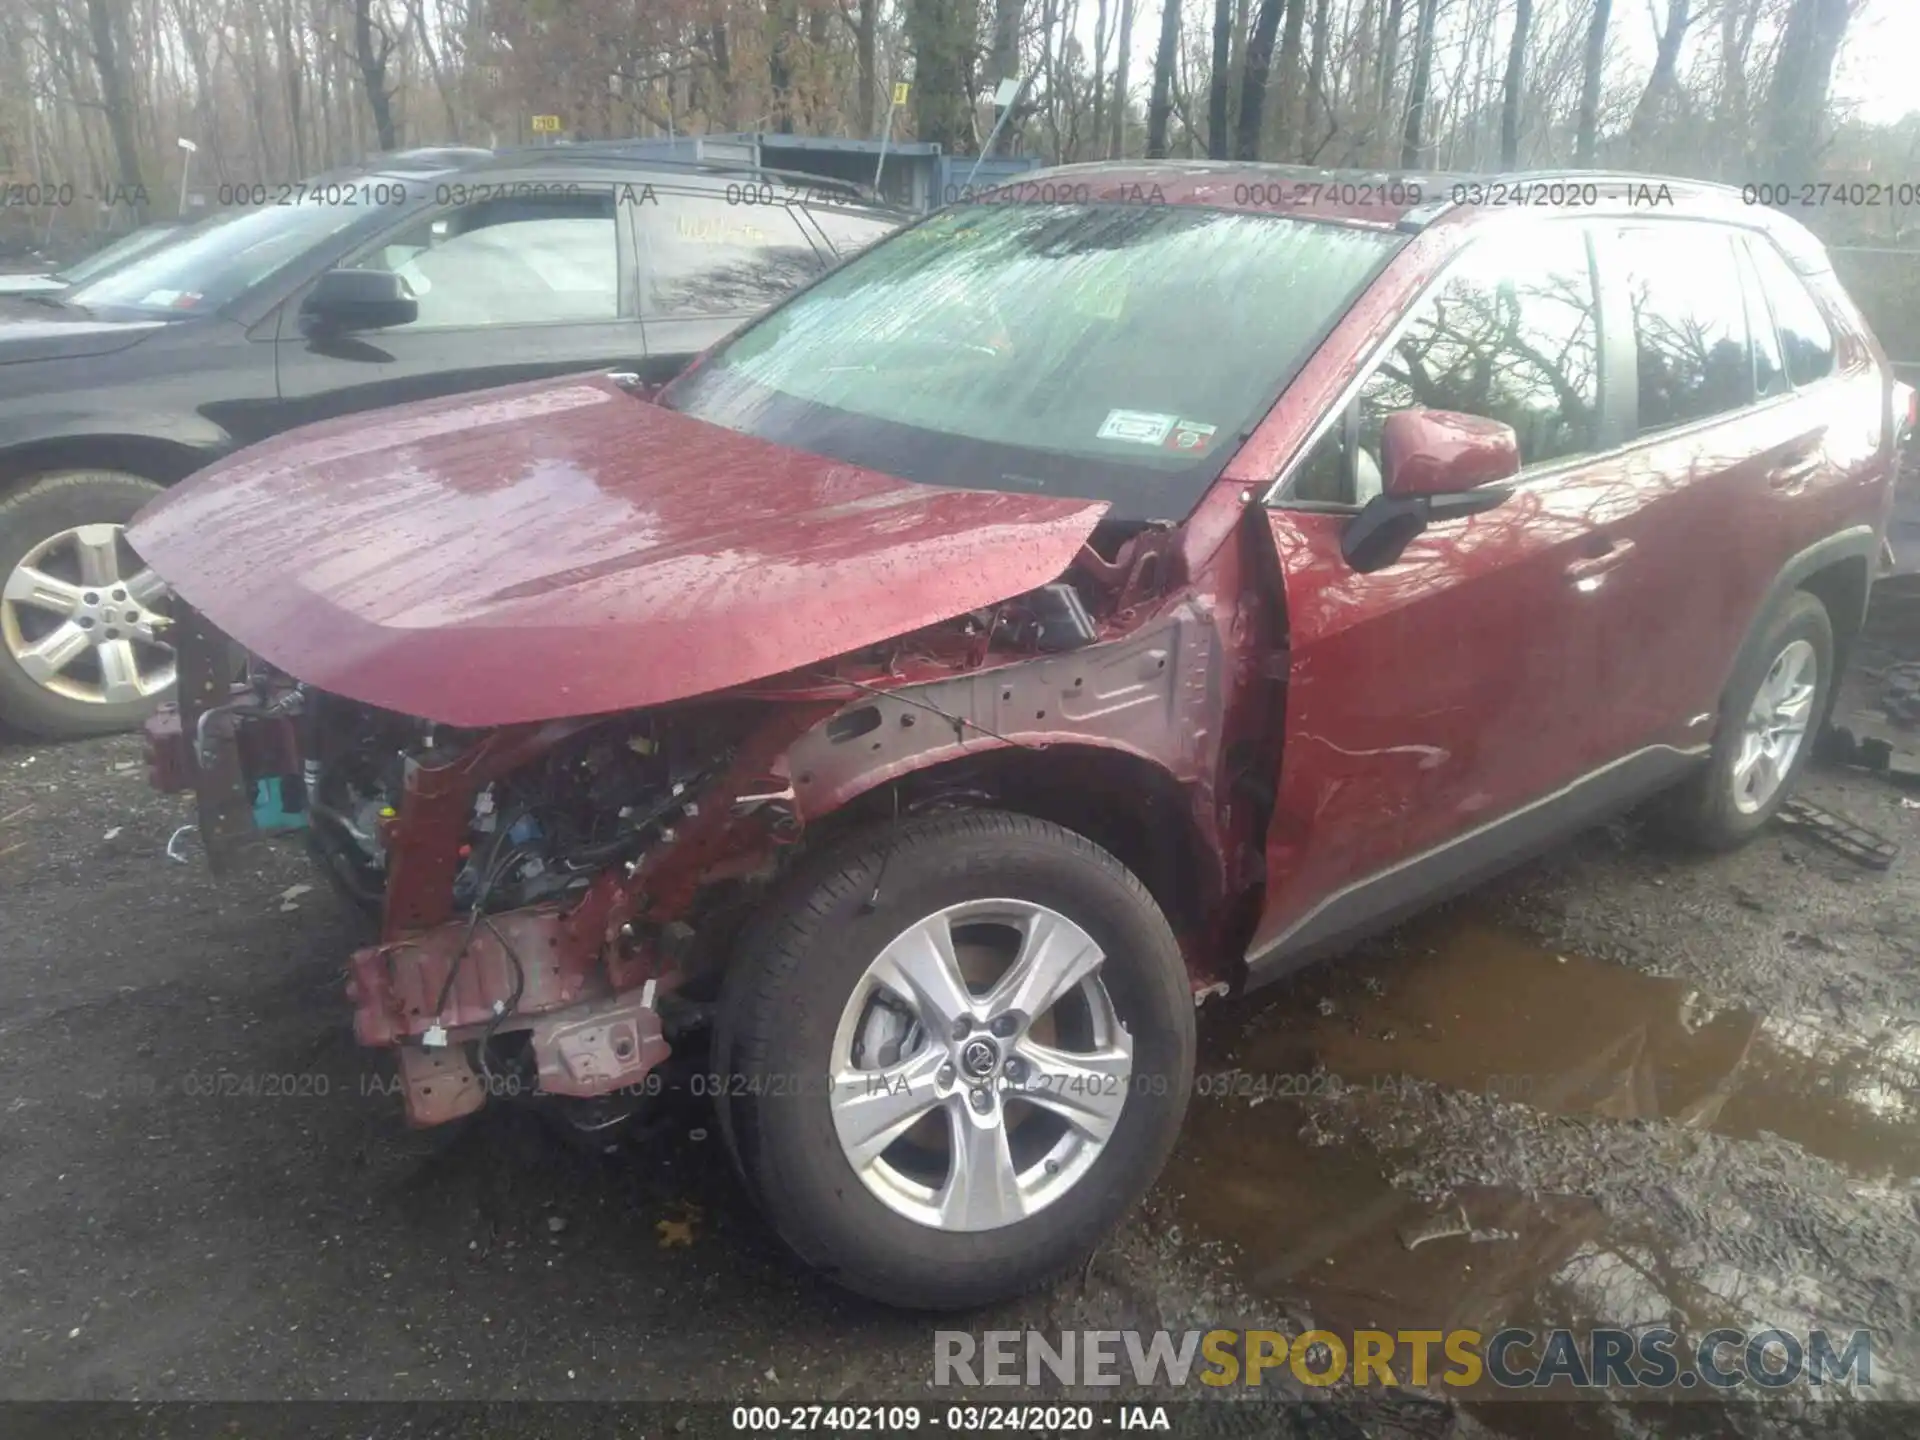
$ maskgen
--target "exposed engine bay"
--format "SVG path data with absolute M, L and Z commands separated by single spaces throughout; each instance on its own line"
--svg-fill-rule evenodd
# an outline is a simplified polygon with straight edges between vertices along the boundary
M 579 899 L 598 871 L 633 862 L 653 844 L 674 839 L 674 821 L 698 814 L 698 793 L 729 757 L 727 748 L 691 725 L 645 715 L 613 719 L 566 740 L 530 763 L 478 789 L 450 891 L 457 910 L 485 913 Z M 437 764 L 484 739 L 484 733 L 461 732 L 308 691 L 302 714 L 308 736 L 301 782 L 316 850 L 350 896 L 376 911 L 384 903 L 388 860 L 387 824 L 397 817 L 408 765 Z
M 1166 528 L 1132 526 L 1099 534 L 1064 576 L 993 605 L 787 673 L 648 709 L 482 728 L 438 724 L 326 692 L 255 659 L 221 704 L 195 704 L 194 695 L 217 696 L 225 636 L 193 611 L 181 623 L 182 703 L 149 723 L 150 759 L 160 789 L 196 789 L 210 861 L 255 832 L 261 784 L 276 784 L 279 804 L 300 813 L 311 851 L 341 894 L 380 924 L 380 940 L 351 957 L 348 988 L 360 1042 L 396 1051 L 410 1121 L 439 1124 L 504 1093 L 575 1107 L 590 1128 L 635 1107 L 678 1036 L 704 1026 L 730 940 L 803 840 L 831 821 L 896 818 L 932 806 L 991 804 L 1006 778 L 972 773 L 982 755 L 1014 763 L 1075 739 L 1173 759 L 1176 773 L 1208 774 L 1215 734 L 1204 718 L 1219 647 L 1212 616 L 1194 604 L 1157 616 L 1153 602 L 1172 580 Z M 1078 773 L 1086 750 L 1020 770 L 1040 790 L 1052 778 L 1080 809 L 1107 782 Z

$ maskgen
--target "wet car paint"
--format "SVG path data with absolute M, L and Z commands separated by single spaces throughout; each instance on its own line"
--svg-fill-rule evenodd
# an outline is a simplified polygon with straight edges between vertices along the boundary
M 194 476 L 143 511 L 129 538 L 185 599 L 254 653 L 325 690 L 388 709 L 460 726 L 500 725 L 642 707 L 742 684 L 892 637 L 1050 581 L 1070 562 L 1106 507 L 1098 502 L 923 487 L 703 425 L 594 379 L 537 384 L 306 429 Z
M 1397 563 L 1370 575 L 1351 570 L 1339 548 L 1349 511 L 1276 504 L 1277 484 L 1403 317 L 1477 234 L 1482 214 L 1461 208 L 1433 223 L 1391 260 L 1229 464 L 1218 487 L 1270 501 L 1265 515 L 1285 592 L 1288 674 L 1278 796 L 1267 838 L 1268 888 L 1248 956 L 1262 980 L 1325 951 L 1310 944 L 1318 909 L 1564 787 L 1638 755 L 1615 787 L 1624 801 L 1656 790 L 1710 744 L 1719 694 L 1783 564 L 1803 548 L 1851 529 L 1868 555 L 1891 495 L 1886 359 L 1852 303 L 1814 260 L 1802 265 L 1837 340 L 1835 376 L 1765 405 L 1632 441 L 1566 465 L 1523 472 L 1504 506 L 1420 534 Z M 1792 257 L 1802 252 L 1798 228 L 1747 215 Z M 1690 195 L 1704 217 L 1735 221 L 1722 195 Z
M 1623 758 L 1623 742 L 1660 752 L 1658 775 L 1633 774 L 1637 796 L 1696 762 L 1707 746 L 1689 686 L 1711 697 L 1799 541 L 1871 543 L 1889 468 L 1867 417 L 1883 373 L 1870 338 L 1835 321 L 1858 371 L 1791 398 L 1828 439 L 1808 487 L 1834 504 L 1693 519 L 1682 539 L 1704 545 L 1717 524 L 1744 525 L 1699 624 L 1665 624 L 1686 599 L 1646 610 L 1645 598 L 1696 573 L 1687 563 L 1648 577 L 1591 565 L 1612 550 L 1645 557 L 1658 546 L 1600 544 L 1672 490 L 1765 479 L 1771 459 L 1740 462 L 1763 407 L 1608 450 L 1520 483 L 1504 505 L 1419 535 L 1396 564 L 1362 576 L 1339 555 L 1347 511 L 1276 504 L 1274 484 L 1413 301 L 1476 231 L 1465 213 L 1417 236 L 1347 314 L 1181 527 L 1139 533 L 1108 555 L 1085 547 L 1101 507 L 1022 495 L 928 489 L 743 438 L 588 381 L 535 386 L 303 432 L 229 465 L 153 508 L 133 536 L 188 600 L 261 655 L 318 687 L 416 716 L 476 725 L 593 714 L 743 687 L 731 700 L 870 708 L 878 690 L 905 708 L 875 711 L 886 731 L 811 773 L 803 740 L 746 782 L 791 793 L 795 817 L 810 825 L 876 787 L 1017 747 L 1063 758 L 1121 752 L 1143 771 L 1099 771 L 1120 792 L 1169 785 L 1178 843 L 1200 863 L 1161 898 L 1174 909 L 1196 994 L 1275 977 L 1268 956 L 1319 909 L 1547 800 Z M 1101 643 L 1058 667 L 976 630 L 910 634 L 1058 578 L 1070 564 L 1088 592 Z M 465 796 L 449 791 L 437 821 L 403 806 L 398 830 L 435 834 L 441 854 L 400 858 L 387 903 L 387 940 L 448 921 L 445 887 Z M 1606 690 L 1653 639 L 1688 678 L 1646 719 Z M 1177 616 L 1192 666 L 1145 642 L 1139 659 L 1166 684 L 1112 684 L 1093 667 Z M 1347 943 L 1433 895 L 1415 884 L 1386 904 L 1361 903 L 1322 939 Z M 1099 705 L 1124 694 L 1178 721 L 1135 744 L 1122 710 Z M 954 722 L 951 747 L 898 738 L 928 710 Z M 677 876 L 659 919 L 685 914 L 700 876 Z M 716 832 L 735 864 L 756 862 L 755 840 Z M 1519 853 L 1594 816 L 1545 810 L 1557 823 Z M 1055 672 L 1095 702 L 1090 714 L 1056 684 Z M 248 543 L 227 551 L 206 536 L 216 527 Z M 853 652 L 888 638 L 908 642 L 882 655 Z M 295 524 L 278 503 L 301 496 Z

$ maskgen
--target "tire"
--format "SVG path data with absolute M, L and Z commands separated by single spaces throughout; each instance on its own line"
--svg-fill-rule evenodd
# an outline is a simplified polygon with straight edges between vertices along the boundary
M 742 935 L 722 991 L 715 1037 L 719 1124 L 748 1188 L 778 1234 L 800 1258 L 848 1289 L 905 1309 L 946 1310 L 984 1305 L 1037 1287 L 1084 1259 L 1156 1178 L 1175 1142 L 1188 1099 L 1194 1062 L 1194 1006 L 1181 952 L 1162 913 L 1137 878 L 1089 840 L 1046 821 L 999 811 L 967 811 L 896 823 L 859 834 L 798 869 Z M 843 1145 L 832 1094 L 859 1093 L 829 1084 L 848 1031 L 893 1010 L 883 997 L 856 1008 L 875 967 L 913 927 L 950 911 L 957 950 L 968 964 L 993 954 L 987 938 L 1018 948 L 1022 932 L 996 919 L 1004 905 L 1031 910 L 1025 933 L 1068 937 L 1042 957 L 1093 955 L 1075 948 L 1090 939 L 1100 957 L 1057 1005 L 997 1012 L 1013 1035 L 975 1028 L 969 1041 L 909 1030 L 900 1066 L 922 1066 L 923 1095 L 947 1087 L 914 1134 L 935 1138 L 930 1152 L 903 1138 L 863 1171 Z M 956 1135 L 988 1135 L 1001 1126 L 1020 1186 L 1040 1187 L 1007 1210 L 1000 1187 L 932 1186 L 930 1199 L 902 1200 L 899 1167 L 935 1155 L 943 1138 L 950 1168 Z M 1105 1113 L 1112 1129 L 1098 1142 L 1062 1117 L 1083 1099 Z M 968 1084 L 956 1061 L 977 1075 L 982 1036 L 998 1051 L 994 1080 Z M 1043 1078 L 1022 1056 L 1058 1057 L 1078 1049 L 1080 1063 Z M 1112 1067 L 1077 1096 L 1062 1075 L 1095 1070 Z M 995 1119 L 969 1131 L 967 1109 L 984 1101 Z M 1121 1081 L 1111 1056 L 1131 1046 L 1131 1072 Z M 903 1212 L 906 1203 L 942 1211 L 938 1219 Z M 974 981 L 976 1022 L 991 1009 Z
M 1743 844 L 1771 820 L 1809 763 L 1834 685 L 1835 645 L 1830 617 L 1823 604 L 1812 594 L 1797 591 L 1769 618 L 1758 644 L 1747 647 L 1724 694 L 1709 762 L 1673 795 L 1666 818 L 1668 831 L 1683 842 L 1708 850 L 1728 850 Z M 1785 766 L 1772 765 L 1779 777 L 1762 799 L 1744 787 L 1740 779 L 1745 747 L 1749 740 L 1749 718 L 1769 681 L 1785 676 L 1783 661 L 1808 652 L 1815 672 L 1804 706 L 1804 726 Z
M 77 542 L 47 543 L 82 526 L 125 526 L 162 488 L 135 476 L 101 469 L 43 475 L 0 501 L 0 586 L 6 587 L 0 606 L 0 720 L 19 730 L 51 739 L 113 733 L 134 727 L 172 692 L 166 651 L 127 637 L 152 634 L 146 620 L 163 604 L 163 591 L 142 589 L 129 600 L 113 600 L 131 592 L 97 576 L 133 579 L 139 566 L 122 540 L 92 550 L 97 565 L 111 557 L 112 571 L 94 570 L 95 588 L 86 589 Z M 46 681 L 28 672 L 23 658 L 33 645 L 66 624 L 83 625 L 89 638 L 84 649 Z M 78 595 L 95 597 L 81 610 L 46 605 L 44 588 L 31 603 L 24 565 L 31 559 L 34 571 L 71 584 Z M 110 687 L 100 644 L 114 645 L 113 656 L 132 660 L 141 692 L 137 699 L 109 700 Z M 115 622 L 130 614 L 140 616 L 136 628 L 123 634 Z

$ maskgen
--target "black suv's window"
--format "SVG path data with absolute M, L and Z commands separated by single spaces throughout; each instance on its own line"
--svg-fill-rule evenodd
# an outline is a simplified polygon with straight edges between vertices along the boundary
M 1416 407 L 1465 413 L 1506 423 L 1516 431 L 1523 467 L 1592 452 L 1599 404 L 1598 331 L 1594 283 L 1585 234 L 1577 225 L 1551 225 L 1475 241 L 1451 267 L 1437 289 L 1418 304 L 1407 327 L 1362 388 L 1351 412 L 1309 453 L 1291 487 L 1292 499 L 1362 504 L 1381 490 L 1380 433 L 1386 417 L 1396 411 Z
M 111 270 L 66 297 L 83 308 L 110 311 L 126 310 L 154 314 L 204 314 L 233 301 L 367 214 L 366 208 L 354 205 L 299 203 L 229 211 L 193 226 L 172 242 Z
M 1835 354 L 1834 336 L 1823 314 L 1804 283 L 1770 242 L 1756 237 L 1748 246 L 1771 307 L 1789 377 L 1795 386 L 1808 385 L 1833 373 Z
M 1733 232 L 1718 227 L 1675 223 L 1622 229 L 1615 236 L 1614 260 L 1629 295 L 1636 332 L 1638 433 L 1646 434 L 1694 422 L 1741 408 L 1754 399 L 1754 373 Z
M 619 316 L 619 262 L 613 191 L 607 186 L 588 186 L 564 193 L 493 198 L 424 218 L 389 238 L 356 262 L 356 267 L 400 273 L 419 302 L 419 314 L 411 329 L 614 320 Z
M 812 206 L 810 212 L 832 245 L 838 257 L 843 259 L 859 252 L 883 238 L 899 225 L 900 220 L 882 215 Z
M 634 208 L 641 250 L 642 314 L 666 317 L 705 317 L 755 314 L 820 273 L 823 261 L 784 202 L 765 204 L 730 202 L 723 193 L 686 194 L 655 190 L 655 198 Z M 735 190 L 753 194 L 750 185 Z

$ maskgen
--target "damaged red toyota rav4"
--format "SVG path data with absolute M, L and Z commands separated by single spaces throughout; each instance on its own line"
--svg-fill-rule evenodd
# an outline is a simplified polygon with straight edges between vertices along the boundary
M 1864 607 L 1889 502 L 1895 393 L 1881 353 L 1805 230 L 1722 189 L 1675 181 L 1656 211 L 1614 179 L 1577 215 L 1459 206 L 1407 179 L 1310 188 L 1258 167 L 1183 165 L 1063 169 L 1047 204 L 1013 193 L 938 213 L 826 275 L 651 395 L 618 375 L 545 382 L 314 426 L 237 454 L 157 499 L 129 537 L 175 592 L 181 699 L 148 727 L 156 784 L 197 788 L 202 839 L 217 864 L 274 801 L 300 812 L 329 876 L 382 927 L 349 964 L 357 1038 L 394 1051 L 412 1123 L 444 1123 L 513 1088 L 589 1127 L 619 1116 L 670 1052 L 709 1043 L 722 1133 L 769 1222 L 802 1258 L 855 1289 L 903 1306 L 967 1306 L 1035 1285 L 1083 1255 L 1155 1179 L 1188 1104 L 1198 999 L 1271 980 L 1655 791 L 1670 823 L 1706 846 L 1731 846 L 1764 825 L 1801 767 Z

